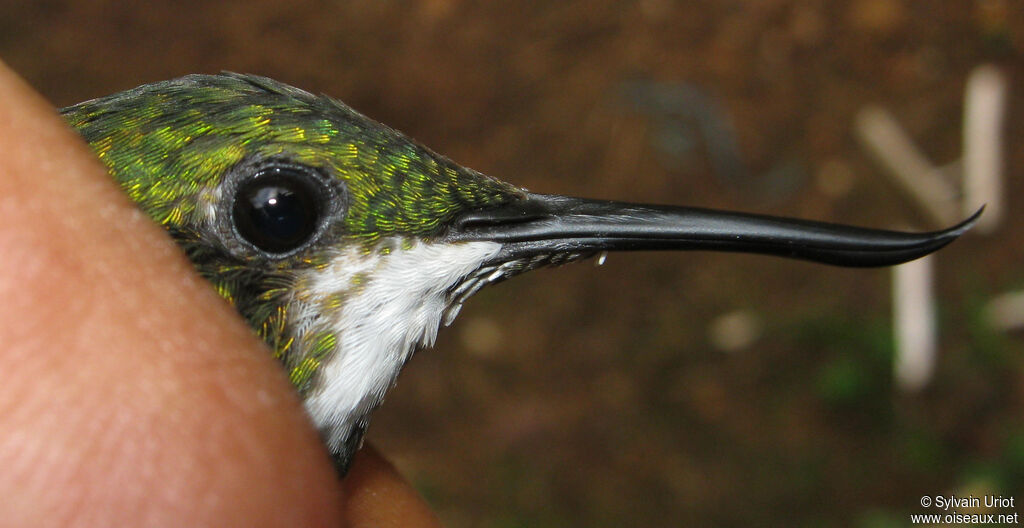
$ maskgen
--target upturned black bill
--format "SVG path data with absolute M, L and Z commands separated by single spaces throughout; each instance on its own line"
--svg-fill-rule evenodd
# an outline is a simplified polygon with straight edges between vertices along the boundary
M 766 254 L 843 266 L 865 267 L 894 265 L 921 257 L 944 247 L 970 228 L 981 214 L 982 208 L 959 224 L 940 231 L 913 233 L 871 229 L 820 222 L 695 208 L 580 199 L 555 195 L 527 194 L 525 198 L 496 208 L 467 212 L 458 217 L 445 237 L 449 241 L 493 241 L 503 244 L 502 259 L 508 259 L 559 253 L 584 253 L 605 251 L 664 250 L 709 250 Z

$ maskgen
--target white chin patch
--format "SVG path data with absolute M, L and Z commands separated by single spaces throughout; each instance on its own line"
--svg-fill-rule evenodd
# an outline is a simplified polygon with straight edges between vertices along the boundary
M 318 370 L 315 384 L 304 403 L 316 424 L 326 436 L 329 447 L 334 449 L 345 439 L 356 420 L 373 410 L 393 383 L 404 363 L 417 348 L 432 345 L 448 306 L 447 291 L 498 253 L 502 245 L 492 242 L 434 243 L 415 243 L 406 250 L 400 240 L 385 240 L 380 246 L 393 248 L 387 255 L 378 250 L 367 252 L 357 247 L 346 248 L 335 256 L 326 268 L 312 271 L 308 278 L 313 300 L 344 293 L 344 307 L 331 314 L 313 314 L 311 308 L 299 309 L 296 327 L 300 333 L 316 329 L 332 329 L 337 337 L 337 349 Z M 302 303 L 307 307 L 317 303 Z

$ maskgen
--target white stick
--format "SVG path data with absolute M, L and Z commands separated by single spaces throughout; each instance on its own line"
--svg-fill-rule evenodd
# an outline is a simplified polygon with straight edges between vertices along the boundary
M 963 214 L 968 216 L 984 204 L 987 208 L 975 227 L 979 232 L 989 233 L 999 225 L 1003 212 L 1002 160 L 1001 146 L 1002 122 L 1005 112 L 1006 90 L 1006 80 L 998 69 L 991 65 L 983 65 L 974 69 L 968 78 L 965 91 L 965 116 L 963 132 L 964 149 L 963 154 L 964 186 Z
M 883 108 L 875 106 L 867 106 L 860 111 L 856 117 L 856 131 L 864 144 L 888 170 L 891 175 L 916 200 L 938 225 L 949 225 L 959 220 L 960 208 L 957 203 L 958 191 L 940 176 L 939 172 L 916 147 L 893 117 Z
M 936 331 L 932 279 L 932 258 L 927 256 L 893 268 L 893 296 L 896 349 L 895 374 L 898 385 L 905 391 L 916 391 L 921 389 L 930 381 L 934 368 L 936 352 Z
M 1004 331 L 1015 331 L 1024 328 L 1024 292 L 1020 291 L 1014 291 L 997 295 L 987 303 L 985 310 L 985 316 L 987 320 L 994 328 Z

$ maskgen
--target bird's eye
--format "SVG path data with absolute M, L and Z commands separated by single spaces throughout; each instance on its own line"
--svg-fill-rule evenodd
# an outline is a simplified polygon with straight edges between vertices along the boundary
M 236 188 L 231 214 L 235 230 L 239 236 L 256 248 L 271 255 L 281 255 L 290 253 L 306 244 L 321 228 L 326 210 L 327 191 L 322 183 L 305 171 L 295 167 L 285 166 L 272 166 L 261 170 Z

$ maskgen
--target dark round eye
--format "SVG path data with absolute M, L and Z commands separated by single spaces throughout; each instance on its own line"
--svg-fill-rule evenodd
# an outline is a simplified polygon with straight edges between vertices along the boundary
M 306 172 L 295 167 L 270 167 L 264 169 L 237 187 L 232 210 L 232 219 L 237 233 L 256 248 L 271 254 L 286 254 L 300 247 L 310 240 L 320 229 L 326 208 L 327 193 L 322 183 Z

